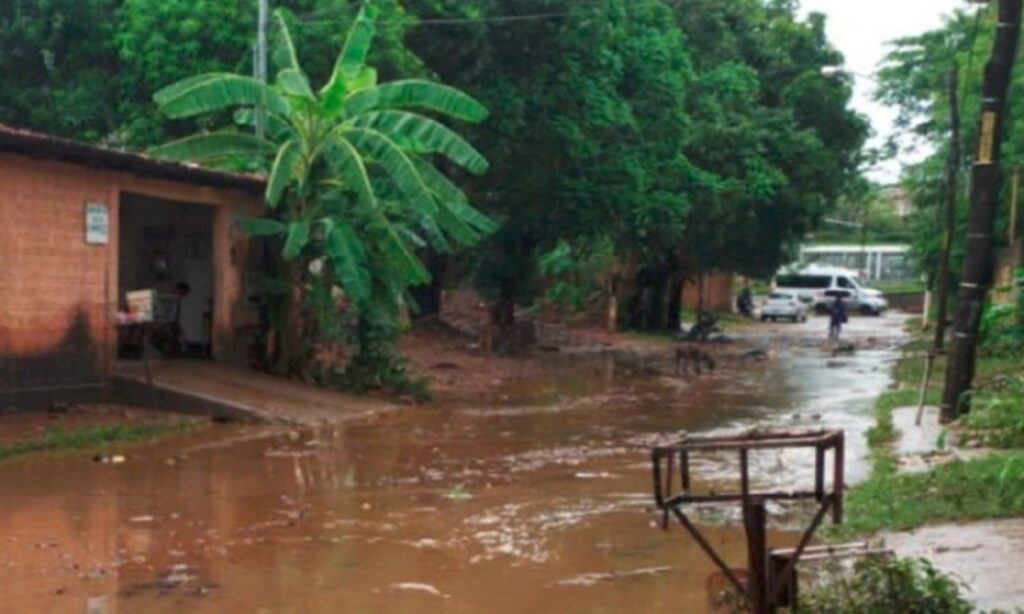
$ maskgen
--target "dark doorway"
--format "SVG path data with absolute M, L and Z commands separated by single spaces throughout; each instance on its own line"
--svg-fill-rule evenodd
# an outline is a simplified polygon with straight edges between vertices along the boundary
M 155 290 L 157 299 L 153 311 L 157 321 L 147 333 L 153 346 L 164 355 L 199 358 L 210 356 L 213 304 L 213 207 L 125 193 L 121 197 L 119 219 L 119 261 L 118 290 L 121 301 L 129 291 Z M 119 340 L 119 354 L 123 357 L 135 356 L 141 348 L 140 335 L 125 331 Z

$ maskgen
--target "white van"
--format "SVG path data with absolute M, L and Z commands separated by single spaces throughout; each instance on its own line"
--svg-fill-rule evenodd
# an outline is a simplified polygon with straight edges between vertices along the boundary
M 850 310 L 855 310 L 866 315 L 880 315 L 889 305 L 880 291 L 862 286 L 858 282 L 856 273 L 848 269 L 837 267 L 826 267 L 813 265 L 797 270 L 789 268 L 780 270 L 773 282 L 774 290 L 793 293 L 802 301 L 819 313 L 827 313 L 829 305 L 836 296 L 842 295 Z

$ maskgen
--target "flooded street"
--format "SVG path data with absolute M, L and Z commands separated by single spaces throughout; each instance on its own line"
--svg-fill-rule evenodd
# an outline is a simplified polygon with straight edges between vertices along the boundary
M 81 455 L 29 457 L 0 464 L 0 576 L 2 612 L 112 612 L 519 612 L 702 612 L 707 610 L 710 562 L 682 531 L 656 529 L 650 483 L 649 446 L 679 432 L 708 433 L 759 426 L 794 428 L 839 427 L 847 430 L 847 476 L 854 481 L 866 474 L 864 430 L 872 424 L 872 399 L 889 384 L 888 372 L 902 337 L 902 316 L 853 319 L 848 333 L 861 349 L 854 355 L 833 356 L 823 350 L 824 322 L 816 318 L 804 325 L 764 325 L 739 336 L 770 351 L 769 360 L 727 363 L 713 373 L 691 381 L 626 367 L 609 357 L 561 361 L 544 377 L 518 383 L 480 399 L 395 411 L 370 420 L 312 430 L 223 425 L 130 450 L 123 464 L 98 464 Z M 754 473 L 760 481 L 785 486 L 812 475 L 812 456 L 755 455 Z M 706 514 L 708 539 L 737 567 L 744 563 L 742 531 Z M 733 464 L 710 457 L 694 466 L 710 482 L 732 479 Z M 793 541 L 792 532 L 773 535 L 773 545 Z

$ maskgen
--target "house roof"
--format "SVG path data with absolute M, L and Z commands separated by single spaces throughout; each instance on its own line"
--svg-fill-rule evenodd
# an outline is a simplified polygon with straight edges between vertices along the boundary
M 265 179 L 259 175 L 215 171 L 192 164 L 159 160 L 141 154 L 117 150 L 0 124 L 0 152 L 9 152 L 31 157 L 66 162 L 88 167 L 121 171 L 144 177 L 170 180 L 211 187 L 238 189 L 255 193 L 262 193 L 265 187 Z

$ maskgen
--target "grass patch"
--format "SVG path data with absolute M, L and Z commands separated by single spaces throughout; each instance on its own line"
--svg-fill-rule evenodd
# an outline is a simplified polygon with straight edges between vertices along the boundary
M 847 520 L 837 533 L 852 535 L 873 532 L 881 529 L 907 530 L 931 523 L 1011 517 L 1024 515 L 1024 451 L 1015 451 L 969 461 L 953 461 L 939 466 L 929 472 L 917 474 L 897 474 L 894 463 L 883 460 L 877 463 L 870 479 L 854 488 L 849 494 L 846 502 Z
M 154 440 L 160 437 L 193 429 L 204 423 L 194 420 L 179 419 L 175 420 L 165 420 L 135 424 L 102 425 L 72 430 L 53 430 L 40 437 L 28 439 L 5 445 L 0 445 L 0 461 L 32 453 L 64 451 L 79 451 L 100 449 L 115 443 L 136 443 Z
M 879 283 L 872 285 L 873 288 L 878 290 L 887 295 L 916 294 L 923 293 L 926 289 L 924 283 L 919 281 L 910 281 L 906 282 L 901 282 Z
M 1009 449 L 1005 452 L 974 460 L 947 462 L 925 473 L 901 474 L 890 445 L 898 438 L 891 418 L 894 408 L 917 405 L 920 384 L 925 366 L 924 353 L 930 345 L 927 333 L 918 333 L 905 348 L 905 354 L 893 369 L 894 387 L 880 396 L 875 403 L 876 424 L 866 434 L 871 451 L 872 470 L 869 478 L 848 492 L 846 523 L 830 532 L 836 538 L 845 538 L 881 530 L 907 530 L 931 523 L 1024 516 L 1024 446 L 1024 378 L 1006 375 L 1024 371 L 1024 357 L 982 354 L 977 367 L 977 391 L 972 402 L 972 412 L 960 420 L 965 432 L 985 443 Z M 925 401 L 929 405 L 939 404 L 945 376 L 946 358 L 941 358 L 935 362 Z

